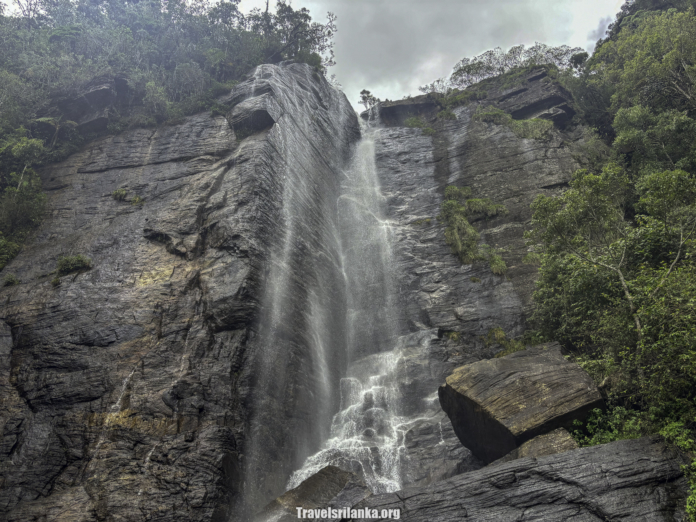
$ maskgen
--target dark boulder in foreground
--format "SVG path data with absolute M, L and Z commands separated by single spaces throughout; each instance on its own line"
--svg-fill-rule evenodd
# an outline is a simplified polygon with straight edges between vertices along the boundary
M 439 397 L 442 407 L 451 419 L 455 432 L 464 445 L 485 463 L 489 463 L 507 454 L 525 442 L 537 436 L 561 427 L 569 427 L 574 419 L 583 419 L 591 409 L 605 407 L 600 393 L 587 373 L 576 364 L 567 361 L 562 355 L 559 343 L 549 343 L 524 350 L 501 358 L 481 361 L 457 368 L 439 389 Z
M 657 438 L 646 437 L 579 449 L 537 459 L 525 458 L 467 473 L 421 488 L 411 488 L 394 493 L 372 496 L 355 507 L 376 510 L 401 509 L 401 519 L 411 522 L 508 521 L 524 522 L 529 521 L 602 521 L 609 520 L 646 521 L 685 520 L 684 505 L 688 486 L 681 470 L 684 460 Z
M 559 428 L 551 432 L 538 436 L 526 442 L 503 457 L 490 464 L 491 466 L 521 458 L 528 457 L 540 457 L 577 449 L 578 445 L 569 432 L 563 428 Z
M 371 495 L 371 491 L 357 475 L 343 470 L 335 466 L 326 466 L 293 489 L 285 493 L 268 504 L 255 518 L 255 522 L 289 522 L 299 520 L 297 508 L 302 508 L 306 510 L 319 510 L 333 508 L 339 509 L 353 506 Z M 320 518 L 316 516 L 311 518 Z

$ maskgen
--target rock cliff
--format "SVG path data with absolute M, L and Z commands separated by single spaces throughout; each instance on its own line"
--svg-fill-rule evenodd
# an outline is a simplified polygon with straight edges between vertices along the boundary
M 423 469 L 434 434 L 440 434 L 451 461 L 431 475 L 438 479 L 470 469 L 475 465 L 470 454 L 457 453 L 451 425 L 436 414 L 422 398 L 437 389 L 456 367 L 490 357 L 501 347 L 487 345 L 482 339 L 492 328 L 500 327 L 509 337 L 522 334 L 529 311 L 537 267 L 521 262 L 528 252 L 522 234 L 531 221 L 530 204 L 538 194 L 557 194 L 567 185 L 573 172 L 579 167 L 585 138 L 582 126 L 569 127 L 570 107 L 565 118 L 557 118 L 547 140 L 520 138 L 507 126 L 475 121 L 472 117 L 479 107 L 494 106 L 513 113 L 519 118 L 538 117 L 557 106 L 567 107 L 571 96 L 547 77 L 545 71 L 531 70 L 510 87 L 499 79 L 488 83 L 486 99 L 453 108 L 455 119 L 437 119 L 438 105 L 428 96 L 381 104 L 378 110 L 381 126 L 375 137 L 376 165 L 382 191 L 387 203 L 387 216 L 395 236 L 394 249 L 402 328 L 414 331 L 431 329 L 439 334 L 430 343 L 427 352 L 418 358 L 418 369 L 405 365 L 401 387 L 407 400 L 417 408 L 423 418 L 406 432 L 405 468 Z M 487 197 L 508 207 L 508 215 L 475 222 L 484 242 L 501 249 L 508 268 L 506 276 L 495 275 L 484 263 L 463 266 L 445 242 L 443 226 L 437 219 L 447 185 L 472 187 L 472 197 Z M 405 127 L 406 118 L 420 116 L 435 132 L 430 136 L 420 129 Z M 404 486 L 429 483 L 428 478 L 415 474 L 404 477 Z
M 681 459 L 654 439 L 645 438 L 616 442 L 538 458 L 525 458 L 460 475 L 424 488 L 414 488 L 391 494 L 370 497 L 354 507 L 380 511 L 384 509 L 399 509 L 405 521 L 442 522 L 467 520 L 484 521 L 570 521 L 633 520 L 648 521 L 685 520 L 684 499 L 686 483 L 680 469 Z
M 341 245 L 339 214 L 343 172 L 360 134 L 357 117 L 345 98 L 307 65 L 262 65 L 219 103 L 228 107 L 227 116 L 200 114 L 168 127 L 133 130 L 92 143 L 66 161 L 41 172 L 51 211 L 44 224 L 3 272 L 16 274 L 22 284 L 0 289 L 0 514 L 9 521 L 183 520 L 210 521 L 243 520 L 285 491 L 289 476 L 328 439 L 332 415 L 340 410 L 340 379 L 375 354 L 368 348 L 350 361 L 347 337 L 349 309 L 345 245 Z M 394 372 L 402 407 L 415 420 L 403 429 L 403 485 L 430 488 L 441 498 L 452 487 L 465 492 L 481 482 L 493 497 L 513 479 L 501 466 L 443 480 L 481 465 L 463 448 L 437 402 L 436 390 L 455 367 L 489 357 L 500 347 L 485 345 L 480 338 L 495 326 L 514 336 L 523 332 L 536 269 L 520 262 L 527 251 L 521 236 L 530 219 L 529 204 L 538 193 L 555 194 L 569 181 L 584 132 L 567 124 L 572 112 L 566 94 L 537 70 L 510 87 L 491 82 L 486 100 L 454 108 L 454 120 L 435 118 L 436 104 L 424 97 L 381 106 L 382 127 L 376 130 L 374 155 L 388 225 L 394 240 L 393 259 L 399 316 L 394 320 L 398 357 Z M 475 197 L 488 197 L 509 207 L 508 215 L 476 223 L 486 243 L 505 249 L 508 276 L 495 276 L 488 267 L 462 265 L 450 251 L 436 217 L 447 185 L 470 186 Z M 471 119 L 480 104 L 492 104 L 520 118 L 546 117 L 556 124 L 546 141 L 521 138 L 506 127 Z M 525 458 L 505 465 L 536 477 L 564 498 L 579 494 L 569 476 L 557 471 L 582 464 L 571 452 L 545 458 L 558 460 L 536 473 Z M 631 482 L 631 495 L 666 480 L 646 502 L 682 494 L 678 468 L 657 459 L 643 482 Z M 89 256 L 93 268 L 58 277 L 54 271 L 60 256 Z M 432 122 L 434 135 L 403 126 L 404 119 L 417 113 Z M 656 452 L 653 446 L 628 446 L 616 463 L 638 451 Z M 395 495 L 368 500 L 376 505 L 397 503 Z M 430 511 L 415 508 L 421 520 L 435 520 Z M 111 196 L 119 189 L 125 201 Z
M 306 455 L 295 454 L 301 440 L 312 450 L 319 442 L 321 422 L 313 408 L 317 376 L 306 310 L 321 305 L 339 316 L 325 318 L 335 325 L 336 359 L 327 362 L 337 378 L 341 368 L 342 281 L 333 229 L 340 169 L 359 134 L 356 116 L 344 96 L 305 65 L 261 66 L 222 102 L 231 108 L 228 118 L 201 113 L 171 127 L 136 130 L 95 142 L 61 164 L 45 169 L 41 176 L 49 196 L 50 214 L 26 248 L 5 270 L 16 274 L 23 284 L 1 290 L 0 321 L 0 512 L 5 520 L 31 520 L 42 515 L 51 520 L 227 520 L 239 495 L 244 469 L 254 479 L 254 469 L 240 456 L 251 452 L 248 433 L 254 430 L 255 442 L 269 450 L 267 460 L 252 463 L 275 494 L 282 489 L 289 474 Z M 91 258 L 93 269 L 53 280 L 58 257 L 80 254 Z M 275 338 L 259 331 L 274 305 L 283 307 L 274 318 Z M 111 194 L 119 188 L 145 201 L 140 205 L 114 199 Z M 269 276 L 285 285 L 284 295 L 270 295 Z M 255 393 L 262 384 L 271 392 Z M 337 300 L 337 305 L 312 300 Z

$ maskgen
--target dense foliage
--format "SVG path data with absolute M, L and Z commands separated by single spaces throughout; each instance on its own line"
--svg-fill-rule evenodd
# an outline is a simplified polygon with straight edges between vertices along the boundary
M 462 263 L 472 263 L 476 261 L 484 261 L 488 263 L 494 274 L 503 275 L 507 269 L 506 265 L 499 252 L 488 245 L 479 243 L 480 235 L 468 220 L 473 217 L 486 218 L 506 213 L 507 209 L 502 205 L 496 204 L 487 198 L 471 198 L 471 189 L 467 187 L 448 186 L 445 191 L 445 199 L 442 204 L 438 218 L 445 226 L 445 238 L 453 253 L 457 255 Z
M 580 61 L 575 73 L 566 72 L 560 78 L 573 94 L 583 119 L 592 124 L 608 146 L 607 153 L 596 157 L 574 175 L 568 190 L 558 197 L 539 196 L 533 205 L 533 229 L 526 235 L 541 266 L 535 301 L 534 325 L 542 338 L 560 340 L 592 375 L 607 399 L 608 411 L 596 411 L 576 434 L 583 444 L 595 444 L 657 432 L 694 456 L 696 435 L 696 143 L 696 15 L 690 2 L 635 1 L 627 4 L 591 59 Z M 696 469 L 690 472 L 693 492 L 687 508 L 692 519 L 696 519 Z
M 61 159 L 94 136 L 94 131 L 71 119 L 76 101 L 86 92 L 102 84 L 115 85 L 118 96 L 108 109 L 109 132 L 117 132 L 129 127 L 157 124 L 199 111 L 214 108 L 216 97 L 225 92 L 254 66 L 289 59 L 308 63 L 323 72 L 333 63 L 332 38 L 336 30 L 335 16 L 329 13 L 327 24 L 314 23 L 306 8 L 294 9 L 287 1 L 279 0 L 274 10 L 254 10 L 246 16 L 238 11 L 239 0 L 210 2 L 202 0 L 14 0 L 14 14 L 6 13 L 4 4 L 0 4 L 0 269 L 17 253 L 25 236 L 41 218 L 45 201 L 34 167 Z

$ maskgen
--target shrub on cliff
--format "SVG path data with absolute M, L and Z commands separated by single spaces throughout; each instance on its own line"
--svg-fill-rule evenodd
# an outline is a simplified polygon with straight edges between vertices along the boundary
M 68 256 L 59 258 L 57 264 L 57 274 L 60 276 L 66 275 L 72 273 L 90 269 L 92 266 L 91 260 L 83 255 L 77 255 L 73 256 Z
M 469 221 L 469 217 L 474 216 L 490 217 L 506 213 L 507 209 L 503 205 L 495 204 L 488 198 L 470 198 L 471 194 L 470 188 L 466 187 L 459 188 L 454 186 L 448 186 L 445 191 L 445 199 L 441 206 L 438 220 L 445 224 L 445 238 L 453 253 L 457 255 L 462 263 L 468 264 L 477 261 L 486 261 L 495 274 L 502 275 L 506 272 L 507 268 L 498 250 L 484 244 L 479 244 L 480 235 Z
M 473 120 L 494 123 L 500 125 L 504 125 L 511 129 L 518 137 L 530 139 L 548 139 L 549 133 L 553 126 L 552 121 L 540 119 L 517 120 L 513 119 L 511 115 L 495 107 L 490 106 L 479 110 L 473 115 Z
M 434 129 L 427 124 L 420 116 L 406 118 L 403 124 L 407 127 L 413 128 L 417 128 L 421 129 L 424 135 L 432 135 L 435 133 Z

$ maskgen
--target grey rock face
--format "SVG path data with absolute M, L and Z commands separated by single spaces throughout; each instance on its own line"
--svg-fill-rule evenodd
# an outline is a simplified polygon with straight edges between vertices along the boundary
M 360 131 L 348 101 L 305 65 L 262 66 L 221 102 L 231 107 L 226 117 L 199 114 L 176 126 L 136 130 L 100 140 L 41 174 L 50 200 L 50 216 L 18 257 L 4 270 L 17 274 L 23 284 L 0 289 L 0 518 L 15 521 L 175 520 L 212 521 L 243 520 L 284 491 L 287 479 L 327 438 L 330 418 L 339 408 L 340 379 L 346 375 L 346 296 L 336 228 L 341 170 Z M 557 111 L 565 110 L 548 82 L 530 77 L 523 92 L 493 86 L 486 101 L 512 111 L 552 118 L 559 125 L 548 141 L 522 140 L 505 127 L 471 120 L 476 104 L 454 109 L 457 120 L 433 120 L 434 138 L 400 125 L 410 115 L 433 116 L 436 107 L 424 102 L 404 103 L 383 118 L 376 145 L 376 158 L 389 226 L 397 240 L 394 257 L 403 330 L 430 336 L 427 354 L 405 353 L 398 384 L 407 414 L 428 413 L 404 428 L 403 484 L 433 488 L 469 477 L 437 481 L 481 466 L 460 443 L 444 413 L 437 411 L 436 386 L 458 366 L 491 356 L 498 347 L 486 347 L 479 338 L 497 325 L 511 337 L 523 331 L 536 269 L 520 263 L 527 250 L 521 236 L 530 219 L 529 205 L 537 194 L 557 194 L 578 166 L 573 149 L 583 141 L 581 130 L 561 130 Z M 507 249 L 508 278 L 494 276 L 486 266 L 461 266 L 444 241 L 442 226 L 436 220 L 446 185 L 471 186 L 476 197 L 488 197 L 509 207 L 509 215 L 476 224 L 488 244 Z M 608 459 L 608 465 L 662 480 L 625 482 L 629 515 L 641 486 L 645 509 L 684 492 L 676 471 L 649 447 L 635 446 L 633 456 L 644 449 L 649 462 Z M 90 256 L 93 269 L 60 278 L 60 286 L 50 285 L 59 255 Z M 571 475 L 554 471 L 540 477 L 550 498 L 572 498 Z M 103 125 L 93 106 L 75 107 L 77 121 Z M 94 104 L 110 104 L 119 79 L 94 93 Z M 142 206 L 112 199 L 117 188 L 144 199 Z M 564 463 L 569 472 L 584 462 L 560 456 Z M 497 484 L 506 487 L 507 474 Z
M 524 264 L 521 259 L 528 253 L 522 236 L 531 221 L 530 205 L 536 196 L 558 194 L 579 166 L 575 156 L 584 139 L 582 129 L 554 129 L 547 141 L 518 138 L 508 127 L 471 120 L 479 104 L 494 105 L 524 117 L 524 107 L 534 108 L 530 115 L 570 100 L 569 95 L 537 73 L 522 79 L 522 85 L 506 89 L 492 79 L 486 100 L 453 109 L 457 120 L 441 120 L 434 117 L 437 107 L 426 96 L 383 104 L 379 109 L 383 127 L 378 132 L 376 142 L 376 162 L 381 188 L 387 203 L 387 215 L 396 241 L 394 250 L 403 322 L 413 331 L 431 328 L 438 331 L 439 339 L 431 341 L 429 352 L 421 362 L 421 381 L 427 381 L 420 397 L 428 396 L 456 367 L 492 356 L 500 347 L 485 345 L 481 339 L 494 327 L 501 327 L 510 338 L 521 334 L 525 326 L 525 318 L 531 310 L 531 296 L 536 275 L 536 267 Z M 470 186 L 474 197 L 487 197 L 508 207 L 508 215 L 474 223 L 486 244 L 506 250 L 503 255 L 508 267 L 507 276 L 495 276 L 485 264 L 462 265 L 444 241 L 444 228 L 437 218 L 447 185 Z M 431 436 L 445 426 L 444 434 L 452 429 L 448 422 L 438 420 L 422 421 L 418 429 L 411 432 L 411 444 L 419 448 L 426 447 Z M 403 127 L 404 119 L 412 116 L 422 116 L 436 131 L 434 136 L 424 135 L 421 130 Z M 419 459 L 419 472 L 404 477 L 405 484 L 421 484 L 428 466 Z M 455 471 L 458 465 L 454 459 L 447 464 Z M 476 468 L 469 459 L 465 469 Z
M 357 118 L 344 97 L 305 65 L 262 66 L 224 101 L 233 106 L 229 120 L 247 122 L 242 133 L 223 117 L 200 114 L 177 126 L 136 130 L 97 141 L 62 163 L 41 173 L 50 200 L 50 215 L 21 254 L 5 269 L 20 276 L 23 284 L 0 289 L 0 512 L 5 520 L 24 521 L 46 516 L 52 520 L 225 520 L 238 514 L 229 507 L 237 501 L 249 451 L 254 408 L 265 411 L 268 432 L 254 435 L 268 450 L 269 462 L 255 464 L 278 494 L 302 449 L 301 440 L 311 447 L 319 437 L 312 408 L 317 378 L 306 336 L 314 335 L 303 315 L 317 295 L 336 317 L 327 318 L 340 338 L 344 312 L 330 300 L 343 302 L 334 246 L 331 242 L 340 168 L 358 134 Z M 268 276 L 286 244 L 293 256 L 281 267 L 287 274 L 287 293 L 296 299 L 277 320 L 284 337 L 269 348 L 257 330 L 269 308 Z M 50 285 L 58 256 L 82 254 L 92 258 L 93 269 L 61 278 L 59 286 Z M 144 199 L 142 206 L 112 199 L 112 191 L 121 188 Z M 337 376 L 342 369 L 339 355 L 327 363 Z M 291 224 L 286 205 L 291 199 L 295 206 Z M 318 293 L 320 285 L 332 289 L 333 294 Z
M 592 409 L 604 407 L 603 399 L 589 375 L 576 364 L 568 361 L 561 355 L 560 346 L 556 342 L 526 349 L 500 358 L 476 362 L 456 369 L 439 389 L 439 398 L 443 409 L 451 419 L 455 431 L 464 445 L 483 461 L 489 463 L 503 456 L 530 439 L 560 427 L 570 427 L 573 421 L 584 419 Z
M 258 522 L 289 522 L 299 520 L 297 508 L 308 510 L 352 507 L 372 494 L 365 484 L 355 474 L 344 471 L 334 466 L 327 466 L 308 478 L 295 488 L 285 493 L 267 505 L 254 519 Z
M 616 442 L 538 458 L 525 458 L 467 473 L 425 487 L 407 489 L 397 493 L 372 496 L 355 508 L 386 509 L 400 509 L 402 521 L 443 522 L 467 520 L 484 521 L 580 521 L 631 520 L 642 521 L 685 520 L 683 500 L 687 486 L 681 470 L 682 459 L 656 439 L 645 438 Z
M 529 457 L 540 457 L 577 449 L 578 445 L 568 431 L 563 428 L 559 428 L 546 434 L 540 435 L 526 442 L 506 455 L 490 464 L 492 466 L 520 458 Z
M 398 114 L 410 115 L 406 101 L 388 103 L 383 110 L 386 128 L 381 130 L 377 144 L 377 165 L 383 192 L 388 201 L 389 215 L 398 238 L 397 255 L 401 275 L 400 288 L 406 319 L 415 328 L 428 327 L 455 333 L 458 341 L 448 343 L 452 367 L 493 355 L 495 348 L 485 349 L 480 338 L 497 325 L 512 337 L 523 332 L 526 316 L 530 311 L 536 268 L 521 261 L 528 252 L 522 236 L 531 221 L 530 203 L 540 194 L 554 195 L 566 186 L 573 172 L 579 167 L 577 149 L 584 141 L 582 129 L 554 129 L 548 140 L 520 139 L 506 126 L 474 121 L 471 117 L 480 105 L 492 105 L 522 117 L 534 117 L 551 103 L 569 103 L 570 96 L 540 74 L 531 73 L 517 86 L 506 89 L 491 79 L 486 100 L 452 109 L 457 120 L 430 119 L 429 123 L 436 131 L 434 136 L 424 135 L 421 130 L 402 127 L 403 119 Z M 436 220 L 447 185 L 471 186 L 473 197 L 487 197 L 508 207 L 509 214 L 474 223 L 486 244 L 506 250 L 503 256 L 509 269 L 506 277 L 494 275 L 484 264 L 462 265 L 445 244 L 442 224 Z M 413 113 L 427 114 L 434 109 L 425 96 L 412 99 Z

